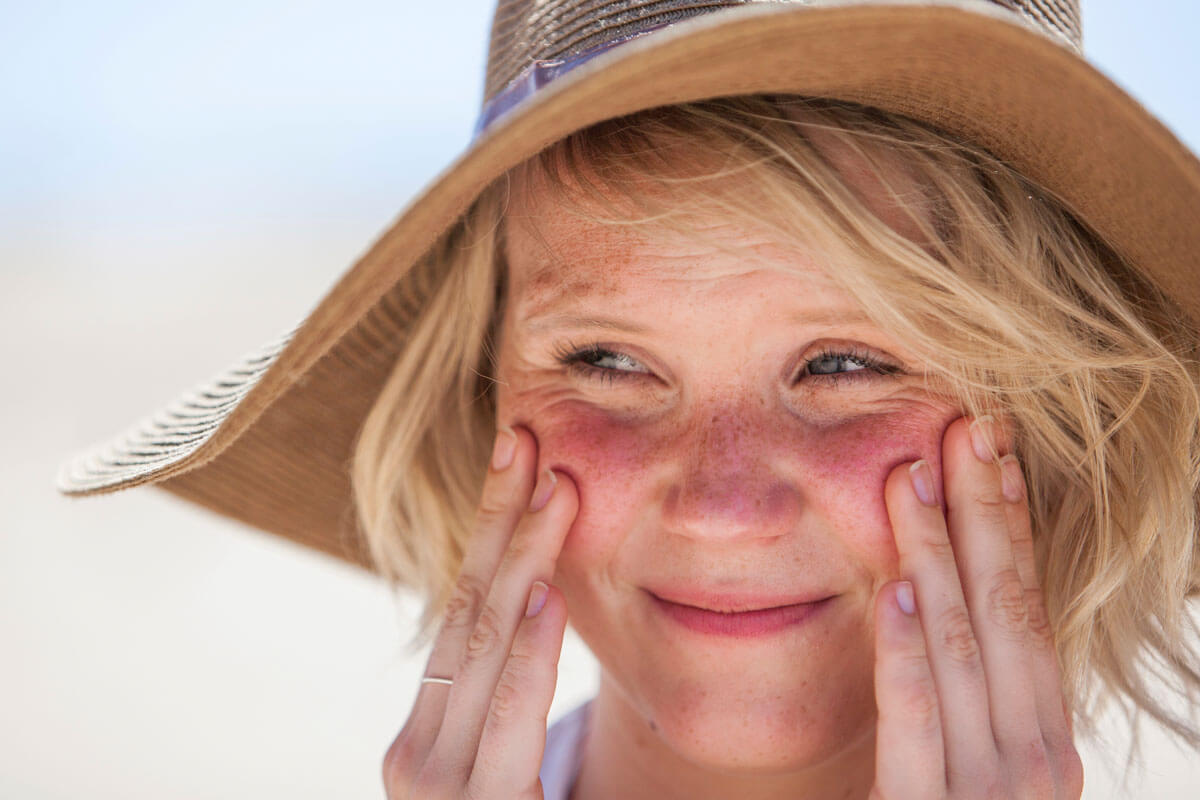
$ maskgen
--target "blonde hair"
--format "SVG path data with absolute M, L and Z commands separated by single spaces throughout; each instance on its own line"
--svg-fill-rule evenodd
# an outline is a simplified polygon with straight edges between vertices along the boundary
M 576 210 L 596 201 L 641 211 L 623 222 L 685 226 L 669 203 L 712 210 L 768 228 L 840 265 L 830 277 L 858 301 L 874 322 L 910 349 L 968 414 L 1002 413 L 1015 424 L 1015 449 L 1028 481 L 1038 567 L 1063 673 L 1065 695 L 1081 730 L 1096 736 L 1095 719 L 1112 699 L 1133 719 L 1141 710 L 1198 749 L 1200 730 L 1153 695 L 1149 677 L 1169 685 L 1195 708 L 1200 668 L 1186 637 L 1198 631 L 1186 608 L 1188 595 L 1200 591 L 1200 549 L 1197 545 L 1200 454 L 1200 335 L 1179 308 L 1046 193 L 989 153 L 904 116 L 839 101 L 754 96 L 656 108 L 578 132 L 515 168 Z M 453 588 L 477 504 L 495 429 L 492 387 L 496 327 L 505 303 L 504 223 L 512 172 L 492 184 L 397 289 L 412 318 L 403 352 L 360 432 L 351 476 L 363 533 L 381 573 L 428 598 L 415 641 L 428 641 Z M 843 155 L 853 154 L 894 205 L 886 223 L 845 178 Z M 681 176 L 672 149 L 704 146 L 718 165 Z

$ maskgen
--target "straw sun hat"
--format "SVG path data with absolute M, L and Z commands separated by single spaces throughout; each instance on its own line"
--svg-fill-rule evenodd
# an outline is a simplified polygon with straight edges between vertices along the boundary
M 464 153 L 427 186 L 332 288 L 299 327 L 120 435 L 69 459 L 60 468 L 56 484 L 64 494 L 89 495 L 150 483 L 225 515 L 359 564 L 368 564 L 356 528 L 348 469 L 356 434 L 397 356 L 407 322 L 396 299 L 409 269 L 462 214 L 490 181 L 558 139 L 591 124 L 654 106 L 723 96 L 766 92 L 832 97 L 906 114 L 981 145 L 1045 188 L 1178 303 L 1194 321 L 1200 321 L 1200 161 L 1146 110 L 1082 58 L 1079 0 L 500 0 L 492 26 L 484 102 L 475 137 Z

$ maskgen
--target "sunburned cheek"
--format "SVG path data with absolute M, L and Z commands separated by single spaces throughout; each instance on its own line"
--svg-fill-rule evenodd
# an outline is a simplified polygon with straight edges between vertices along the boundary
M 626 479 L 642 465 L 646 464 L 646 434 L 635 426 L 622 423 L 599 411 L 582 408 L 568 413 L 553 414 L 536 429 L 542 454 L 540 459 L 544 466 L 561 466 L 578 472 L 581 480 L 606 484 Z
M 580 511 L 564 545 L 565 551 L 602 545 L 603 532 L 619 527 L 621 515 L 635 510 L 638 490 L 645 488 L 644 478 L 648 465 L 654 462 L 654 446 L 648 431 L 586 406 L 573 405 L 544 414 L 538 423 L 528 423 L 538 438 L 540 466 L 562 469 L 575 480 L 580 494 Z
M 949 420 L 936 415 L 914 414 L 910 412 L 875 416 L 853 421 L 824 431 L 814 438 L 820 444 L 812 449 L 810 467 L 814 490 L 810 495 L 826 506 L 821 512 L 841 534 L 845 543 L 878 559 L 883 556 L 892 562 L 896 557 L 894 537 L 884 495 L 884 489 L 888 475 L 896 465 L 924 458 L 929 461 L 936 477 L 940 479 L 941 435 Z
M 755 437 L 761 442 L 770 441 L 768 459 L 797 477 L 798 490 L 812 508 L 809 512 L 833 528 L 847 546 L 874 560 L 896 560 L 895 542 L 883 492 L 887 477 L 895 465 L 925 457 L 940 481 L 941 435 L 956 414 L 910 406 L 907 410 L 859 417 L 834 426 L 797 426 L 774 431 L 770 437 Z M 614 547 L 622 532 L 635 529 L 638 518 L 654 514 L 651 477 L 665 461 L 678 456 L 676 435 L 632 423 L 583 404 L 568 403 L 541 413 L 538 423 L 528 423 L 539 440 L 541 466 L 559 468 L 573 477 L 580 491 L 580 511 L 564 545 L 564 555 L 570 559 L 599 557 L 604 549 Z

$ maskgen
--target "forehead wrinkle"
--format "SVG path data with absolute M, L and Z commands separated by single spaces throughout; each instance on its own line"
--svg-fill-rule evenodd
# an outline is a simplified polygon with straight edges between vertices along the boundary
M 563 305 L 579 305 L 585 301 L 625 296 L 629 296 L 628 285 L 622 278 L 628 277 L 629 271 L 635 269 L 628 264 L 621 264 L 621 272 L 565 270 L 562 265 L 553 263 L 540 266 L 526 283 L 519 305 L 524 311 L 520 318 L 526 320 L 547 315 Z M 713 270 L 714 274 L 698 274 L 694 261 L 689 261 L 690 269 L 686 266 L 679 272 L 658 270 L 650 268 L 636 269 L 657 283 L 668 286 L 673 283 L 692 288 L 702 284 L 716 285 L 723 281 L 757 271 L 758 267 Z M 678 256 L 678 260 L 688 260 L 686 256 Z
M 564 281 L 559 287 L 544 290 L 538 297 L 527 299 L 522 303 L 523 313 L 518 316 L 533 331 L 559 327 L 591 327 L 642 333 L 648 332 L 653 326 L 619 313 L 613 316 L 592 313 L 592 305 L 586 301 L 599 297 L 610 297 L 620 294 L 620 290 L 601 286 L 598 282 L 582 279 Z M 806 304 L 778 317 L 780 321 L 811 329 L 843 330 L 847 332 L 881 332 L 876 324 L 860 306 L 842 303 Z M 717 283 L 739 276 L 731 275 L 709 278 L 668 275 L 661 278 L 662 282 Z M 747 270 L 744 274 L 757 270 Z
M 730 220 L 701 215 L 689 221 L 694 236 L 670 226 L 634 224 L 609 224 L 584 216 L 577 216 L 554 205 L 546 209 L 546 193 L 523 193 L 511 218 L 520 232 L 504 239 L 510 262 L 509 274 L 518 318 L 526 321 L 549 314 L 561 305 L 581 305 L 580 301 L 629 296 L 629 279 L 646 277 L 661 285 L 714 283 L 764 268 L 804 276 L 820 289 L 838 288 L 828 273 L 813 262 L 811 256 L 772 240 L 768 231 L 752 231 Z M 836 308 L 828 310 L 829 303 L 790 315 L 788 320 L 810 327 L 825 322 L 831 326 L 870 321 L 857 306 L 834 302 Z M 562 312 L 538 327 L 547 327 L 554 322 L 596 327 L 595 320 L 584 307 L 574 315 Z M 512 269 L 516 253 L 524 257 L 519 264 L 525 269 Z
M 560 236 L 566 246 L 555 248 L 539 228 L 535 235 L 536 243 L 525 241 L 526 247 L 535 246 L 538 253 L 527 254 L 525 270 L 513 270 L 520 306 L 534 309 L 524 316 L 530 316 L 551 309 L 564 299 L 617 297 L 627 293 L 629 279 L 646 278 L 663 285 L 674 283 L 691 287 L 703 284 L 713 285 L 750 273 L 763 270 L 802 275 L 824 288 L 833 287 L 832 280 L 805 257 L 788 253 L 781 257 L 782 247 L 768 242 L 740 242 L 732 245 L 734 252 L 725 252 L 701 239 L 690 239 L 672 230 L 665 236 L 651 237 L 638 231 L 625 239 L 615 238 L 602 229 L 593 237 L 594 227 L 585 227 L 574 237 Z M 717 251 L 726 258 L 710 258 Z M 780 266 L 781 262 L 793 265 L 792 269 Z M 522 227 L 527 233 L 533 225 Z
M 789 269 L 773 264 L 764 266 L 756 262 L 720 265 L 704 271 L 699 266 L 704 260 L 697 261 L 691 254 L 672 254 L 656 258 L 651 266 L 642 266 L 622 253 L 614 270 L 588 269 L 585 264 L 596 259 L 594 255 L 584 256 L 570 269 L 551 249 L 543 250 L 545 258 L 535 261 L 516 305 L 522 312 L 517 316 L 523 321 L 553 317 L 533 327 L 549 327 L 552 322 L 584 326 L 632 329 L 646 327 L 630 321 L 617 325 L 606 323 L 589 314 L 586 301 L 629 296 L 627 277 L 643 276 L 662 286 L 677 284 L 693 289 L 706 284 L 704 291 L 720 291 L 722 283 L 756 272 L 771 271 L 786 275 L 800 274 L 817 279 L 807 294 L 811 297 L 819 297 L 822 289 L 835 288 L 825 275 L 813 267 Z M 860 306 L 842 301 L 835 300 L 812 305 L 787 316 L 785 320 L 808 327 L 820 325 L 832 327 L 863 323 L 875 326 Z M 659 269 L 664 262 L 684 262 L 679 269 Z M 559 309 L 577 307 L 575 315 Z

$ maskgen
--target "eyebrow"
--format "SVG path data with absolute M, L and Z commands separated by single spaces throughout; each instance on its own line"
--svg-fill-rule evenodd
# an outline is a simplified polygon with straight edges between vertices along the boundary
M 524 320 L 530 331 L 536 333 L 555 328 L 596 328 L 638 334 L 648 333 L 653 330 L 650 326 L 617 317 L 563 313 L 546 315 L 537 315 L 529 317 Z M 872 323 L 869 317 L 859 309 L 825 309 L 809 313 L 800 312 L 790 316 L 785 320 L 802 325 L 816 325 L 828 327 L 853 324 Z
M 597 328 L 637 334 L 642 334 L 650 331 L 651 327 L 623 319 L 614 317 L 560 313 L 551 315 L 535 316 L 526 320 L 529 329 L 534 332 L 539 332 L 555 328 Z

